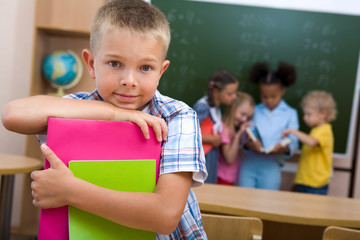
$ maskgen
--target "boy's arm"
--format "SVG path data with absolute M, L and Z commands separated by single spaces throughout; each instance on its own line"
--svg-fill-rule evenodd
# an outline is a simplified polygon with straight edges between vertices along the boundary
M 317 139 L 301 131 L 294 129 L 288 129 L 283 131 L 282 136 L 285 137 L 289 135 L 290 134 L 292 134 L 298 138 L 298 140 L 304 144 L 305 144 L 312 147 L 319 145 L 319 143 Z
M 167 127 L 165 122 L 163 119 L 138 111 L 123 109 L 117 107 L 107 102 L 61 98 L 57 97 L 42 95 L 14 100 L 4 108 L 2 115 L 2 120 L 3 124 L 8 130 L 24 134 L 38 134 L 45 133 L 47 128 L 47 121 L 49 117 L 68 118 L 77 118 L 95 120 L 122 121 L 129 121 L 135 123 L 140 127 L 146 138 L 149 137 L 148 125 L 153 128 L 158 140 L 166 139 L 167 133 Z
M 163 234 L 171 234 L 179 223 L 179 222 L 185 206 L 192 182 L 192 172 L 171 173 L 165 174 L 160 176 L 156 187 L 154 193 L 145 193 L 123 192 L 102 188 L 77 178 L 73 176 L 71 172 L 53 152 L 43 144 L 41 150 L 50 163 L 52 168 L 41 171 L 36 171 L 31 174 L 33 181 L 31 185 L 34 205 L 43 208 L 53 208 L 67 205 L 71 205 L 81 209 L 100 216 L 125 226 L 147 230 Z

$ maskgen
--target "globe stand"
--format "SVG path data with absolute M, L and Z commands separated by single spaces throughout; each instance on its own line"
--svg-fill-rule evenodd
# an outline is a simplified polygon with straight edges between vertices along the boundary
M 55 96 L 60 97 L 62 97 L 66 95 L 64 91 L 64 88 L 58 88 L 57 92 L 53 93 L 47 93 L 47 95 Z

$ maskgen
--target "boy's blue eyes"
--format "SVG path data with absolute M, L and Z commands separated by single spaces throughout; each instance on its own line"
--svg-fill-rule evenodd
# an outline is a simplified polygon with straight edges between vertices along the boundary
M 109 65 L 112 67 L 119 67 L 120 66 L 119 62 L 114 61 L 110 61 L 112 62 L 109 62 Z
M 109 61 L 109 65 L 112 67 L 117 68 L 115 67 L 120 67 L 121 65 L 119 62 L 115 61 L 111 61 L 110 63 Z M 141 68 L 141 70 L 146 72 L 151 70 L 152 68 L 150 66 L 146 65 L 142 66 L 141 66 L 140 70 Z
M 140 68 L 144 71 L 150 71 L 151 69 L 151 67 L 146 65 L 144 66 L 143 66 Z

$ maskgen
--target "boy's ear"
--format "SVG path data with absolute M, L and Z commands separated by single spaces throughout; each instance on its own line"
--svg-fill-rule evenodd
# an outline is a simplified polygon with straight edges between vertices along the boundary
M 328 112 L 327 110 L 321 110 L 320 113 L 323 117 L 325 120 L 327 118 Z
M 95 75 L 94 62 L 94 56 L 92 52 L 88 49 L 84 49 L 82 52 L 82 56 L 85 63 L 89 72 L 91 78 L 95 79 Z
M 162 66 L 160 72 L 160 78 L 164 72 L 165 72 L 168 67 L 170 63 L 170 61 L 169 60 L 165 60 L 162 64 Z

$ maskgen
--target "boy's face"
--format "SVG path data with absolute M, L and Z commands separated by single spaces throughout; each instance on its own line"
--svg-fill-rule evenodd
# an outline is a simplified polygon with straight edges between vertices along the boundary
M 326 112 L 324 111 L 320 111 L 314 108 L 309 106 L 305 106 L 303 109 L 304 116 L 303 117 L 304 121 L 309 127 L 313 127 L 318 126 L 322 124 L 326 123 Z
M 83 52 L 83 58 L 86 63 L 91 77 L 96 80 L 96 86 L 101 96 L 108 102 L 120 108 L 135 110 L 142 110 L 148 103 L 154 95 L 162 75 L 169 65 L 169 61 L 164 60 L 165 53 L 164 52 L 162 42 L 150 36 L 140 36 L 123 29 L 117 29 L 103 34 L 102 42 L 97 47 L 95 54 L 86 48 Z

